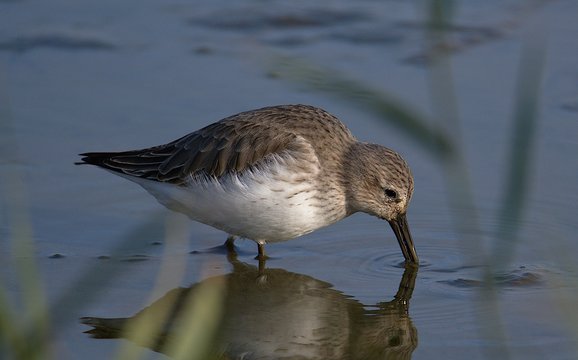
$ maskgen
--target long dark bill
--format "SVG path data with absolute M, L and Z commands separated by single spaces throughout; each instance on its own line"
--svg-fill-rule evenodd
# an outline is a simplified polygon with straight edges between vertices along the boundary
M 393 230 L 398 241 L 406 261 L 407 262 L 415 264 L 419 264 L 419 259 L 415 249 L 405 214 L 402 214 L 397 217 L 399 218 L 389 221 L 389 223 Z

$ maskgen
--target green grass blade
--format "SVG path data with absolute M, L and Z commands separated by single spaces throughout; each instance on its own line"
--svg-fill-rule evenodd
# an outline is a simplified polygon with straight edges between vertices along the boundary
M 541 83 L 544 69 L 545 55 L 545 45 L 541 33 L 537 36 L 533 36 L 525 46 L 521 54 L 517 82 L 515 108 L 509 155 L 509 160 L 506 166 L 502 205 L 498 215 L 498 227 L 492 256 L 495 267 L 500 268 L 511 261 L 517 241 L 517 232 L 523 213 L 529 188 L 534 157 L 534 145 L 539 114 L 539 103 L 541 91 Z

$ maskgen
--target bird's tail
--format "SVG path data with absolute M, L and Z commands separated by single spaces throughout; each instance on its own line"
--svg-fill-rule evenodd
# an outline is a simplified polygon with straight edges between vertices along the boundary
M 81 323 L 92 327 L 93 328 L 84 332 L 92 336 L 90 337 L 101 339 L 110 339 L 119 338 L 128 321 L 128 318 L 108 318 L 86 317 L 82 317 L 80 320 Z
M 114 156 L 118 154 L 113 152 L 90 152 L 86 153 L 82 153 L 78 156 L 82 156 L 81 161 L 75 162 L 75 165 L 84 165 L 88 164 L 102 167 L 106 167 L 106 161 L 110 159 Z

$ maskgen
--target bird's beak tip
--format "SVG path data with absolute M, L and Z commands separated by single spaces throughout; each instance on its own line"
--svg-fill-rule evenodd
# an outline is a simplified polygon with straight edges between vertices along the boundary
M 414 266 L 419 266 L 419 259 L 416 251 L 414 245 L 405 214 L 401 214 L 395 219 L 388 221 L 393 230 L 401 249 L 405 259 L 406 264 L 410 264 Z

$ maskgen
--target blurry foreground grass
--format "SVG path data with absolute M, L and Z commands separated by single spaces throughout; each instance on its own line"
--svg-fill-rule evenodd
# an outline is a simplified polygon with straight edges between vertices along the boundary
M 33 359 L 59 359 L 59 354 L 51 347 L 56 330 L 50 319 L 64 318 L 63 312 L 72 313 L 89 305 L 86 301 L 78 298 L 96 300 L 100 292 L 115 279 L 122 275 L 115 266 L 102 267 L 88 266 L 65 291 L 49 304 L 43 291 L 48 279 L 43 279 L 37 266 L 33 231 L 24 179 L 10 122 L 9 106 L 2 102 L 8 98 L 0 92 L 0 165 L 0 205 L 3 227 L 9 229 L 6 238 L 0 239 L 10 254 L 0 254 L 5 268 L 13 268 L 18 281 L 18 288 L 10 292 L 0 276 L 0 359 L 28 360 Z M 200 288 L 184 307 L 183 314 L 179 325 L 186 330 L 163 346 L 163 351 L 175 359 L 195 359 L 204 360 L 213 358 L 214 341 L 221 316 L 222 301 L 226 289 L 223 283 L 213 282 Z M 112 359 L 142 359 L 146 347 L 152 347 L 162 330 L 163 317 L 170 314 L 153 317 L 143 317 L 129 323 L 124 332 L 134 342 L 123 342 L 118 352 Z M 166 255 L 162 259 L 161 269 L 157 277 L 157 288 L 167 281 L 178 284 L 184 275 L 186 257 L 177 258 Z M 134 244 L 146 234 L 162 226 L 155 216 L 125 236 L 124 241 L 111 251 L 113 258 L 121 258 L 129 247 L 134 251 Z M 188 241 L 188 228 L 182 224 L 183 216 L 171 216 L 166 222 L 165 254 L 169 253 L 173 246 Z M 152 291 L 153 297 L 158 291 Z

